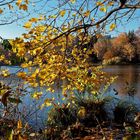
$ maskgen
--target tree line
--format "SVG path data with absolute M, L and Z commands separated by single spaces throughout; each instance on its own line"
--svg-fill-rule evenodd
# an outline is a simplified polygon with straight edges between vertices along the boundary
M 100 39 L 98 41 L 95 45 L 94 47 L 94 51 L 99 61 L 100 61 L 104 64 L 108 64 L 125 63 L 139 63 L 140 61 L 140 27 L 136 32 L 132 31 L 130 31 L 127 33 L 122 33 L 117 36 L 118 37 L 111 38 L 107 38 L 103 37 Z

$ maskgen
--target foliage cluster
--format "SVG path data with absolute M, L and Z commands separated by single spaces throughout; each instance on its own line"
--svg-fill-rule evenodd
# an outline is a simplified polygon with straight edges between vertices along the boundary
M 114 38 L 109 39 L 103 38 L 98 41 L 95 45 L 94 49 L 97 56 L 99 60 L 100 60 L 104 63 L 102 64 L 112 64 L 127 63 L 136 63 L 140 62 L 140 43 L 140 36 L 138 34 L 139 30 L 137 30 L 136 33 L 133 31 L 128 32 L 130 33 L 122 33 L 116 37 Z
M 23 27 L 28 31 L 22 34 L 22 36 L 17 38 L 11 42 L 12 47 L 12 51 L 16 54 L 16 56 L 24 61 L 21 65 L 22 68 L 27 68 L 29 73 L 21 72 L 16 74 L 32 87 L 46 87 L 46 91 L 55 92 L 55 88 L 57 84 L 62 90 L 62 93 L 64 97 L 72 96 L 73 92 L 77 90 L 77 91 L 82 93 L 87 92 L 94 94 L 98 93 L 99 89 L 104 85 L 106 90 L 108 85 L 113 82 L 115 78 L 109 77 L 106 73 L 101 70 L 101 67 L 95 67 L 90 61 L 90 55 L 94 54 L 94 50 L 89 43 L 89 42 L 93 41 L 93 46 L 96 42 L 92 39 L 93 35 L 97 39 L 101 37 L 107 26 L 108 26 L 110 31 L 115 30 L 117 23 L 117 19 L 120 18 L 121 11 L 128 14 L 128 20 L 131 15 L 129 12 L 131 13 L 135 12 L 135 9 L 139 9 L 139 2 L 137 1 L 122 2 L 114 1 L 111 2 L 107 0 L 100 1 L 96 1 L 92 2 L 88 0 L 82 1 L 77 0 L 71 1 L 72 0 L 67 1 L 63 0 L 64 1 L 56 1 L 55 7 L 50 8 L 46 13 L 38 15 L 34 17 L 29 17 L 28 21 L 24 23 Z M 9 8 L 8 12 L 17 10 L 21 12 L 27 13 L 32 11 L 33 4 L 32 1 L 24 0 L 16 0 L 12 1 L 8 1 L 7 3 L 1 2 L 0 5 L 1 12 L 0 13 L 3 16 L 5 12 L 4 9 L 7 5 Z M 51 105 L 52 100 L 47 99 L 44 105 Z M 40 92 L 35 92 L 34 97 L 40 98 L 41 96 Z M 37 6 L 42 3 L 45 4 L 44 1 L 36 1 Z M 5 60 L 5 57 L 1 56 L 0 61 Z M 51 3 L 49 0 L 47 4 Z M 89 5 L 92 3 L 93 7 Z M 36 12 L 38 9 L 36 6 Z
M 28 129 L 30 129 L 27 123 L 27 121 L 23 126 L 21 121 L 20 119 L 22 115 L 22 118 L 25 114 L 23 115 L 20 111 L 19 106 L 22 102 L 22 99 L 20 99 L 24 96 L 25 92 L 22 87 L 20 84 L 18 86 L 14 87 L 13 87 L 10 85 L 5 84 L 2 82 L 0 82 L 0 117 L 0 139 L 12 140 L 16 139 L 21 140 L 23 140 L 22 135 L 23 133 L 24 135 L 28 133 Z M 23 90 L 24 92 L 24 94 L 23 95 Z
M 127 1 L 116 1 L 104 0 L 98 1 L 82 0 L 55 0 L 55 4 L 52 5 L 52 1 L 36 0 L 6 0 L 8 1 L 0 0 L 0 17 L 1 15 L 0 25 L 9 24 L 25 17 L 21 14 L 27 15 L 35 12 L 35 17 L 27 17 L 30 19 L 22 26 L 28 31 L 22 34 L 22 36 L 17 38 L 11 42 L 13 52 L 17 58 L 21 58 L 24 62 L 20 66 L 27 69 L 28 72 L 20 71 L 16 74 L 29 86 L 40 89 L 33 93 L 34 99 L 40 99 L 44 93 L 42 91 L 44 88 L 53 94 L 56 90 L 56 86 L 61 89 L 64 102 L 69 100 L 69 103 L 60 108 L 58 102 L 54 97 L 44 99 L 44 102 L 41 107 L 55 105 L 54 114 L 51 115 L 53 121 L 52 124 L 59 123 L 63 125 L 72 118 L 74 122 L 78 119 L 81 123 L 85 121 L 85 124 L 90 120 L 89 122 L 97 122 L 101 130 L 100 124 L 106 115 L 103 109 L 104 101 L 98 102 L 84 100 L 85 102 L 75 104 L 76 100 L 74 100 L 74 93 L 77 92 L 84 95 L 88 93 L 92 96 L 100 93 L 99 91 L 102 86 L 105 91 L 115 78 L 102 71 L 102 67 L 98 66 L 96 68 L 90 60 L 90 55 L 94 54 L 94 50 L 89 43 L 94 35 L 98 40 L 106 31 L 108 26 L 110 31 L 114 30 L 117 26 L 117 24 L 121 18 L 127 16 L 126 21 L 130 20 L 136 10 L 140 8 L 140 3 L 138 0 L 134 1 L 133 0 Z M 1 94 L 3 106 L 7 107 L 7 101 L 11 100 L 9 95 L 14 96 L 13 90 L 3 89 L 3 84 L 0 90 Z M 122 41 L 125 45 L 125 49 L 124 50 L 129 61 L 134 57 L 130 54 L 134 51 L 130 49 L 132 40 L 128 45 L 126 35 L 121 35 Z M 14 134 L 17 132 L 18 139 L 24 139 L 21 134 L 23 126 L 19 118 L 15 132 L 11 132 L 10 138 L 13 139 Z M 7 70 L 1 70 L 0 75 L 3 79 L 10 75 Z M 4 55 L 0 55 L 0 61 L 5 61 L 9 63 Z M 50 130 L 51 133 L 57 131 L 57 128 Z M 15 89 L 15 93 L 22 93 L 17 89 Z M 61 116 L 62 117 L 61 121 L 57 121 Z M 16 15 L 16 19 L 10 15 Z M 70 107 L 76 105 L 74 109 Z M 74 110 L 75 114 L 70 112 Z M 40 4 L 44 6 L 40 8 Z M 13 98 L 12 101 L 14 100 L 17 98 Z M 94 40 L 92 44 L 95 44 Z M 34 137 L 36 137 L 35 133 Z
M 111 77 L 101 70 L 103 68 L 99 66 L 97 67 L 93 66 L 89 59 L 90 54 L 92 54 L 92 48 L 88 48 L 88 46 L 83 47 L 91 38 L 90 36 L 84 35 L 81 32 L 77 33 L 79 38 L 79 42 L 74 44 L 75 38 L 73 35 L 65 36 L 65 35 L 57 39 L 47 46 L 48 41 L 52 36 L 52 32 L 49 31 L 51 29 L 55 35 L 60 33 L 48 25 L 48 32 L 47 32 L 42 35 L 42 33 L 47 27 L 43 25 L 37 25 L 31 29 L 28 33 L 23 35 L 28 41 L 25 42 L 23 38 L 16 38 L 12 43 L 12 49 L 16 54 L 18 56 L 22 57 L 25 61 L 21 65 L 22 68 L 27 68 L 29 73 L 23 72 L 19 72 L 17 75 L 25 81 L 32 87 L 40 87 L 40 89 L 45 87 L 47 91 L 54 93 L 57 85 L 62 91 L 62 96 L 67 97 L 72 96 L 73 92 L 76 91 L 83 93 L 86 92 L 93 94 L 97 94 L 102 85 L 105 89 L 113 82 L 115 78 Z M 52 100 L 47 99 L 44 105 L 50 105 Z M 36 92 L 34 96 L 38 96 L 38 100 L 42 95 Z M 38 20 L 44 20 L 43 18 Z M 43 38 L 49 38 L 47 40 Z M 79 47 L 79 43 L 83 43 L 80 45 Z
M 11 50 L 12 48 L 11 43 L 10 45 L 11 40 L 4 39 L 0 45 L 0 65 L 19 65 L 23 62 L 25 61 L 19 56 L 15 56 L 17 55 Z

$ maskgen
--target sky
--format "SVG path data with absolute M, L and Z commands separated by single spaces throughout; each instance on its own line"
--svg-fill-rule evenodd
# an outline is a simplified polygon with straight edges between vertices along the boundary
M 8 25 L 0 26 L 0 36 L 5 39 L 13 39 L 13 38 L 21 36 L 21 34 L 25 32 L 24 28 L 20 27 L 22 26 L 17 25 L 17 23 L 13 23 L 15 24 Z
M 6 14 L 4 15 L 0 14 L 0 21 L 2 20 L 4 16 L 9 18 L 8 20 L 10 21 L 10 16 L 11 18 L 11 19 L 18 15 L 18 17 L 22 17 L 23 15 L 23 19 L 13 23 L 14 24 L 4 25 L 0 25 L 0 36 L 5 39 L 12 39 L 16 37 L 18 37 L 27 31 L 23 28 L 24 23 L 28 21 L 31 17 L 37 17 L 41 15 L 45 10 L 43 9 L 46 9 L 46 4 L 47 6 L 47 10 L 49 9 L 50 5 L 48 2 L 50 2 L 52 7 L 53 4 L 56 5 L 56 0 L 39 0 L 41 1 L 35 0 L 31 0 L 29 5 L 27 6 L 29 6 L 28 11 L 19 10 L 19 8 L 17 8 L 13 3 L 15 10 L 10 11 L 10 13 L 14 13 L 10 15 L 9 13 L 9 8 L 6 6 L 5 6 L 3 11 L 5 11 L 2 13 L 8 13 L 9 15 L 5 16 Z M 1 6 L 0 8 L 1 10 Z M 28 15 L 30 16 L 27 16 Z
M 5 39 L 12 39 L 16 37 L 18 37 L 22 35 L 22 33 L 24 33 L 27 31 L 22 27 L 23 25 L 23 21 L 22 24 L 20 22 L 16 23 L 15 21 L 15 23 L 8 25 L 0 25 L 0 36 Z M 113 36 L 116 36 L 122 32 L 127 32 L 133 30 L 137 30 L 138 28 L 139 26 L 140 28 L 140 18 L 136 18 L 136 19 L 129 20 L 128 22 L 123 24 L 124 25 L 118 24 L 116 29 L 114 29 L 116 30 L 108 33 L 109 34 Z M 140 11 L 139 9 L 136 13 L 136 16 L 139 17 L 140 17 Z
M 22 35 L 22 33 L 26 32 L 26 30 L 20 25 L 16 23 L 12 23 L 14 24 L 0 26 L 0 36 L 5 39 L 12 39 L 16 37 L 18 37 Z M 111 32 L 108 33 L 112 35 L 112 36 L 116 36 L 116 35 L 121 33 L 122 32 L 127 32 L 133 30 L 137 30 L 138 28 L 139 26 L 140 28 L 140 19 L 136 19 L 136 20 L 129 21 L 128 23 L 123 25 L 122 27 L 122 25 L 118 25 L 117 29 L 115 31 Z
M 118 27 L 112 32 L 109 33 L 113 36 L 116 36 L 121 33 L 124 32 L 128 32 L 133 30 L 136 31 L 140 26 L 140 18 L 138 18 L 136 19 L 128 21 L 130 22 L 124 23 L 124 25 L 118 25 Z M 139 15 L 140 17 L 140 12 Z
M 5 39 L 12 39 L 16 37 L 19 37 L 21 35 L 23 35 L 21 34 L 27 31 L 22 27 L 23 26 L 16 24 L 18 23 L 14 23 L 9 25 L 0 26 L 0 36 Z M 112 35 L 112 36 L 116 36 L 118 34 L 122 32 L 127 32 L 133 30 L 137 30 L 138 28 L 139 26 L 140 28 L 140 19 L 136 19 L 138 20 L 134 20 L 130 22 L 130 21 L 126 24 L 122 26 L 123 25 L 119 25 L 115 31 L 111 32 L 108 33 Z

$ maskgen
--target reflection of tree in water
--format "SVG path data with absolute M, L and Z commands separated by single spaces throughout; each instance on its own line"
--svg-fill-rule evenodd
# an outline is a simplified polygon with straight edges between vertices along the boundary
M 135 94 L 136 92 L 136 94 L 140 93 L 140 86 L 139 88 L 140 81 L 140 77 L 139 72 L 140 74 L 140 68 L 138 66 L 134 66 L 130 65 L 128 66 L 113 66 L 113 70 L 112 70 L 108 72 L 112 75 L 118 75 L 118 79 L 116 81 L 113 85 L 113 86 L 115 89 L 116 90 L 117 90 L 119 94 L 124 95 L 124 94 L 128 94 L 130 95 L 134 93 Z M 140 98 L 140 95 L 138 95 L 139 96 Z

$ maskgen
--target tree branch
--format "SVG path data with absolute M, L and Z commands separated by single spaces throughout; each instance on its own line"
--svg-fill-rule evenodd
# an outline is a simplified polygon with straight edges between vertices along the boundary
M 124 9 L 125 8 L 134 9 L 140 9 L 140 4 L 136 5 L 125 5 Z

